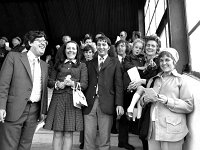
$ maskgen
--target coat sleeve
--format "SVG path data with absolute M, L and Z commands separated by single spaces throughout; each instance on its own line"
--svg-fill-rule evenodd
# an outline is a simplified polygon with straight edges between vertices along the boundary
M 88 84 L 88 73 L 87 68 L 85 63 L 81 63 L 81 72 L 80 79 L 80 83 L 82 90 L 85 90 L 87 88 Z
M 114 82 L 115 86 L 115 92 L 116 90 L 115 95 L 115 105 L 119 106 L 123 106 L 123 82 L 122 71 L 121 66 L 119 61 L 117 61 L 115 73 L 115 78 Z
M 12 78 L 14 65 L 13 64 L 14 62 L 12 53 L 9 53 L 4 61 L 4 62 L 1 69 L 0 74 L 0 109 L 2 109 L 6 110 L 7 101 L 8 97 L 8 93 L 10 88 L 10 85 Z
M 126 71 L 133 67 L 135 67 L 135 65 L 131 60 L 131 59 L 130 55 L 129 55 L 125 57 L 124 62 L 124 70 Z
M 192 92 L 190 87 L 189 86 L 188 82 L 182 77 L 181 79 L 182 83 L 179 88 L 179 93 L 180 97 L 178 98 L 168 98 L 168 102 L 167 105 L 170 110 L 177 113 L 189 113 L 193 111 L 194 105 L 194 100 Z
M 58 72 L 56 68 L 55 70 L 55 67 L 53 67 L 49 78 L 48 81 L 48 87 L 50 88 L 54 88 L 55 86 L 56 81 L 57 73 Z

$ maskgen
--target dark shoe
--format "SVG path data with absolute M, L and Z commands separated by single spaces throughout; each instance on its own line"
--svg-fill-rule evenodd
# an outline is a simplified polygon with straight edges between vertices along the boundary
M 81 143 L 79 146 L 80 149 L 83 149 L 84 147 L 84 143 Z
M 120 143 L 119 142 L 118 147 L 123 148 L 130 150 L 135 150 L 135 147 L 127 143 L 127 144 Z
M 117 129 L 112 129 L 111 132 L 113 134 L 118 134 L 118 133 Z

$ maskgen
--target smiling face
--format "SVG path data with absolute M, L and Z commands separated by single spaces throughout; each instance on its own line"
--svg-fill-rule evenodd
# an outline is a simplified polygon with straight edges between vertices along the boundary
M 146 54 L 149 56 L 155 56 L 157 54 L 157 50 L 158 46 L 157 42 L 153 40 L 148 40 L 150 41 L 147 41 L 145 49 Z
M 162 55 L 164 56 L 160 57 L 160 68 L 161 68 L 163 72 L 168 74 L 172 72 L 173 69 L 174 71 L 175 65 L 174 59 L 171 59 L 173 58 L 167 55 Z
M 76 43 L 70 42 L 66 44 L 66 47 L 65 52 L 67 59 L 71 60 L 75 59 L 75 58 L 77 54 L 77 45 L 75 44 Z
M 141 53 L 143 49 L 143 44 L 140 42 L 138 42 L 133 45 L 132 54 L 137 56 L 137 55 L 141 54 Z
M 48 43 L 45 39 L 44 37 L 39 37 L 41 38 L 37 38 L 31 43 L 29 42 L 30 47 L 30 51 L 32 51 L 35 56 L 38 57 L 42 56 L 44 54 L 46 47 Z
M 110 48 L 107 42 L 105 41 L 107 40 L 101 40 L 101 39 L 97 41 L 97 48 L 96 46 L 98 53 L 98 55 L 102 57 L 108 54 L 108 51 Z

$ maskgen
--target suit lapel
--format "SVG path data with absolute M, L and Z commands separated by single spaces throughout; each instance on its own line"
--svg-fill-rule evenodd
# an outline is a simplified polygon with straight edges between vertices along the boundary
M 104 62 L 102 67 L 100 71 L 104 70 L 110 63 L 110 59 L 111 60 L 109 56 L 108 56 Z
M 97 57 L 93 59 L 93 63 L 92 63 L 97 73 L 99 72 L 98 63 L 98 57 Z
M 33 81 L 31 71 L 30 64 L 27 56 L 27 52 L 23 53 L 21 53 L 21 60 L 22 62 L 25 67 L 25 69 L 26 69 L 31 80 Z

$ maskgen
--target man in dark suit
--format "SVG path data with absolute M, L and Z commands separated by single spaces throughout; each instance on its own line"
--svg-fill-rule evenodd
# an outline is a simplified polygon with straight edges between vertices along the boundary
M 10 52 L 7 56 L 3 64 L 0 74 L 0 137 L 0 150 L 30 150 L 33 136 L 37 125 L 39 122 L 44 120 L 47 112 L 48 93 L 47 91 L 48 69 L 48 65 L 44 61 L 40 60 L 40 56 L 44 54 L 47 43 L 44 32 L 38 31 L 29 31 L 25 36 L 25 40 L 26 48 L 28 52 L 21 53 L 15 52 Z
M 129 130 L 131 123 L 127 118 L 125 113 L 124 115 L 119 119 L 119 126 L 118 143 L 118 147 L 123 148 L 130 150 L 134 150 L 135 149 L 134 146 L 130 145 L 128 141 L 129 141 Z M 124 75 L 124 71 L 125 73 L 123 66 L 124 68 L 124 59 L 129 53 L 129 49 L 128 42 L 123 40 L 119 40 L 115 45 L 118 56 L 117 56 L 120 62 L 121 62 L 123 75 Z M 127 99 L 126 94 L 127 89 L 124 89 L 124 101 L 123 105 L 125 110 L 124 111 L 126 112 L 127 109 L 130 104 L 130 100 L 132 99 Z
M 117 58 L 108 56 L 108 51 L 110 47 L 111 43 L 109 39 L 105 35 L 97 38 L 97 45 L 98 57 L 95 58 L 87 63 L 88 71 L 88 87 L 85 93 L 88 105 L 88 107 L 85 107 L 83 111 L 84 113 L 85 141 L 84 145 L 86 150 L 95 150 L 96 145 L 97 126 L 99 130 L 99 150 L 110 150 L 110 136 L 113 118 L 113 113 L 116 105 L 116 109 L 117 115 L 123 115 L 124 111 L 122 106 L 123 102 L 123 85 L 121 68 L 120 63 Z

